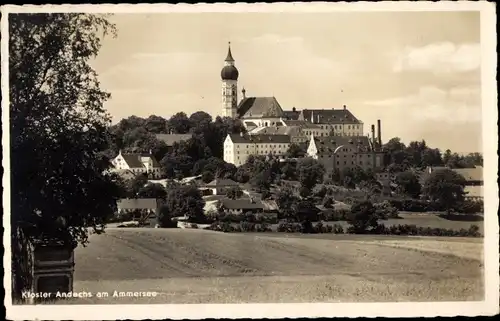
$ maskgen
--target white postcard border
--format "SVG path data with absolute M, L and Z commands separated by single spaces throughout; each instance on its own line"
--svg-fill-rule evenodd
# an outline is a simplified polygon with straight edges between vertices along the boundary
M 496 181 L 498 172 L 497 99 L 495 72 L 497 64 L 496 57 L 496 16 L 494 3 L 482 2 L 395 2 L 380 2 L 332 3 L 302 3 L 244 4 L 185 4 L 169 5 L 165 4 L 117 5 L 82 5 L 6 6 L 2 7 L 1 29 L 3 38 L 1 43 L 2 63 L 2 139 L 4 176 L 2 183 L 4 188 L 3 199 L 3 214 L 10 213 L 10 174 L 9 154 L 8 89 L 8 56 L 7 13 L 51 12 L 134 13 L 201 12 L 271 12 L 388 11 L 481 11 L 482 93 L 482 100 L 485 212 L 484 224 L 485 228 L 484 249 L 485 300 L 481 302 L 455 302 L 443 303 L 439 302 L 399 303 L 356 303 L 250 304 L 194 304 L 137 305 L 61 305 L 13 306 L 11 298 L 10 273 L 11 269 L 10 250 L 10 215 L 3 215 L 4 232 L 4 286 L 6 294 L 4 302 L 8 319 L 71 319 L 75 320 L 108 319 L 156 319 L 160 318 L 183 319 L 226 318 L 273 318 L 296 317 L 331 317 L 335 316 L 356 317 L 395 317 L 469 316 L 498 314 L 499 294 L 498 215 L 498 186 Z

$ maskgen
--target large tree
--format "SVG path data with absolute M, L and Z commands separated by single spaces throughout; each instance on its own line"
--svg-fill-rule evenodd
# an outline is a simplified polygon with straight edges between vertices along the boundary
M 25 245 L 30 241 L 42 238 L 52 238 L 62 241 L 71 246 L 87 243 L 89 227 L 98 232 L 102 230 L 108 217 L 114 213 L 119 192 L 114 175 L 106 174 L 109 163 L 101 154 L 108 146 L 107 128 L 111 121 L 102 104 L 111 96 L 100 89 L 96 73 L 88 62 L 99 53 L 102 36 L 115 33 L 115 26 L 109 23 L 105 16 L 75 13 L 58 13 L 54 14 L 9 14 L 9 78 L 10 100 L 11 220 L 13 264 L 14 298 L 24 288 L 30 285 L 31 280 L 22 261 L 28 256 Z
M 316 160 L 312 158 L 303 158 L 298 160 L 296 169 L 297 171 L 298 181 L 302 184 L 300 185 L 310 191 L 313 189 L 316 184 L 322 182 L 325 173 L 325 169 L 323 165 Z
M 464 202 L 465 196 L 464 188 L 466 183 L 465 178 L 461 175 L 450 169 L 440 169 L 432 172 L 425 181 L 423 188 L 423 192 L 431 201 L 435 202 L 441 206 L 449 213 L 457 206 Z

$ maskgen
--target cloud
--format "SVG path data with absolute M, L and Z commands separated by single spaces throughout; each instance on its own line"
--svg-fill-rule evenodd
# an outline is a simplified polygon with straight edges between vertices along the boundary
M 381 106 L 389 108 L 394 108 L 406 114 L 406 118 L 415 121 L 431 121 L 452 124 L 461 123 L 480 122 L 482 113 L 481 110 L 480 87 L 456 87 L 447 91 L 433 86 L 421 87 L 418 92 L 411 95 L 384 100 L 368 102 L 365 104 L 375 106 Z
M 440 43 L 435 43 L 422 47 L 405 47 L 402 53 L 396 54 L 396 61 L 393 66 L 393 71 L 397 72 L 412 71 L 431 71 L 435 73 L 440 73 L 463 72 L 478 70 L 481 63 L 481 51 L 479 43 L 469 43 L 456 45 L 450 42 L 444 42 Z

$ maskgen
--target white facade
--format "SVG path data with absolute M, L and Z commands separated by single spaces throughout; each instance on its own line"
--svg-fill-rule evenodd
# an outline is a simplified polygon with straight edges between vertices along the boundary
M 155 166 L 155 162 L 152 155 L 138 154 L 122 154 L 120 150 L 118 155 L 111 161 L 116 170 L 127 170 L 131 171 L 134 175 L 141 174 L 148 174 L 153 177 L 156 178 L 160 177 L 161 173 L 161 169 L 159 166 Z
M 258 141 L 257 139 L 247 140 L 244 142 L 233 142 L 229 134 L 224 142 L 224 161 L 233 164 L 238 167 L 245 163 L 250 155 L 259 155 L 264 156 L 271 155 L 280 157 L 284 157 L 290 146 L 290 142 L 286 142 L 266 141 L 267 140 Z M 256 137 L 260 135 L 252 135 L 252 137 Z
M 237 107 L 238 103 L 237 98 L 237 80 L 233 80 L 223 79 L 222 82 L 222 116 L 227 117 L 236 118 L 237 114 Z M 227 62 L 224 64 L 232 64 L 232 62 Z

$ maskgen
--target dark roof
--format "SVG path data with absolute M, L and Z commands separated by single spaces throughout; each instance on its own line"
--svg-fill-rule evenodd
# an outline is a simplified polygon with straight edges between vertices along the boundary
M 153 165 L 153 167 L 160 167 L 160 165 L 152 154 L 144 153 L 124 153 L 122 154 L 121 154 L 128 165 L 129 167 L 134 168 L 143 168 L 145 167 L 141 160 L 141 157 L 146 157 L 151 158 Z
M 245 123 L 247 127 L 258 127 L 256 123 L 252 122 L 247 122 Z
M 275 97 L 246 97 L 239 103 L 237 112 L 239 117 L 253 118 L 272 117 L 281 117 L 283 114 L 283 110 L 278 102 Z
M 298 118 L 300 120 L 310 121 L 313 114 L 314 123 L 328 124 L 343 123 L 361 123 L 349 110 L 345 109 L 303 109 Z
M 234 134 L 230 134 L 230 137 L 233 143 L 279 143 L 290 143 L 290 136 L 286 135 L 272 135 L 266 134 L 246 135 Z
M 239 76 L 239 72 L 235 66 L 230 65 L 228 66 L 224 66 L 221 71 L 221 79 L 224 80 L 237 80 Z
M 252 135 L 261 135 L 265 134 L 270 135 L 293 135 L 295 136 L 300 134 L 300 129 L 302 129 L 298 126 L 271 126 L 273 127 L 268 127 L 262 128 L 257 131 Z
M 141 154 L 135 154 L 129 153 L 131 154 L 121 154 L 128 166 L 132 168 L 143 168 L 144 166 L 145 165 L 141 162 L 140 155 Z
M 204 186 L 209 187 L 217 187 L 234 186 L 238 186 L 240 185 L 236 182 L 230 179 L 223 179 L 217 178 L 215 179 L 209 183 L 208 183 Z
M 235 199 L 237 200 L 229 199 L 224 199 L 220 201 L 222 206 L 225 208 L 230 209 L 264 209 L 265 207 L 260 200 L 254 200 L 253 202 L 249 199 Z
M 303 120 L 289 120 L 284 122 L 287 124 L 285 125 L 290 126 L 298 126 L 304 128 L 321 128 L 319 125 L 311 123 L 311 122 Z
M 283 111 L 283 115 L 282 117 L 287 120 L 298 120 L 300 113 L 300 111 L 294 110 L 285 110 L 287 111 Z
M 176 143 L 179 143 L 183 141 L 186 141 L 192 138 L 192 134 L 156 134 L 156 138 L 161 141 L 162 141 L 168 146 L 173 146 L 175 142 Z
M 234 58 L 232 56 L 230 44 L 229 43 L 227 56 L 225 60 L 225 61 L 230 62 L 234 62 Z
M 314 137 L 315 143 L 319 153 L 324 152 L 330 153 L 334 151 L 338 147 L 343 145 L 343 146 L 347 147 L 351 146 L 355 147 L 359 147 L 358 152 L 368 152 L 372 150 L 369 138 L 366 136 L 324 136 L 322 137 Z
M 157 200 L 153 198 L 142 198 L 140 199 L 118 199 L 117 204 L 118 208 L 123 209 L 155 209 L 158 207 Z

